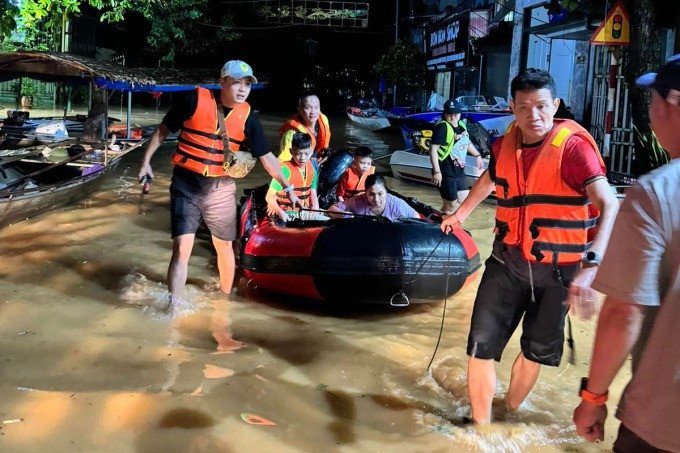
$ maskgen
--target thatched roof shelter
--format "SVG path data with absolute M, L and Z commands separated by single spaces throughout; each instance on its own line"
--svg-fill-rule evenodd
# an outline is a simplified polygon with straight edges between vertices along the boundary
M 41 52 L 13 52 L 9 53 L 0 53 L 0 82 L 21 77 L 28 77 L 40 80 L 78 85 L 93 83 L 99 87 L 137 92 L 183 91 L 192 89 L 198 85 L 211 89 L 219 89 L 219 68 L 213 69 L 133 68 L 126 67 L 110 62 L 67 53 Z M 262 88 L 259 84 L 253 88 Z

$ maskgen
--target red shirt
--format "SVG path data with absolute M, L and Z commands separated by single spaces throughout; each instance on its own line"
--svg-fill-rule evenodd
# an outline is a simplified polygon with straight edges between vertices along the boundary
M 601 165 L 597 155 L 598 151 L 594 149 L 588 141 L 576 135 L 569 138 L 566 143 L 561 165 L 561 175 L 563 180 L 574 190 L 585 195 L 585 183 L 595 177 L 603 176 L 607 173 L 605 167 Z M 527 175 L 533 163 L 542 144 L 542 141 L 536 144 L 522 145 L 522 157 L 524 174 Z M 489 164 L 489 173 L 492 180 L 495 180 L 495 169 L 496 161 L 501 149 L 502 138 L 495 141 L 492 147 L 492 155 Z

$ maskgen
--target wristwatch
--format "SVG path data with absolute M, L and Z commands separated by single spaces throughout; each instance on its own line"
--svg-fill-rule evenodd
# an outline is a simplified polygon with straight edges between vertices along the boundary
M 582 263 L 591 266 L 598 266 L 600 265 L 602 260 L 602 256 L 598 253 L 594 251 L 585 251 L 582 257 Z
M 587 390 L 588 378 L 586 377 L 582 377 L 579 395 L 583 400 L 588 402 L 597 406 L 601 406 L 605 405 L 608 399 L 608 391 L 606 391 L 602 394 L 596 394 L 591 392 Z

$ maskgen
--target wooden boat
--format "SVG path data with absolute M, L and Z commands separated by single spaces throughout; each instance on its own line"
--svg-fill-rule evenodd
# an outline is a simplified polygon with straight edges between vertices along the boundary
M 120 141 L 113 144 L 73 144 L 69 146 L 52 148 L 40 147 L 25 150 L 24 154 L 0 158 L 0 226 L 8 225 L 74 202 L 86 197 L 99 188 L 105 177 L 115 169 L 125 155 L 141 146 L 142 141 Z M 66 155 L 67 157 L 54 161 L 54 155 Z M 46 156 L 45 149 L 51 150 L 50 156 Z

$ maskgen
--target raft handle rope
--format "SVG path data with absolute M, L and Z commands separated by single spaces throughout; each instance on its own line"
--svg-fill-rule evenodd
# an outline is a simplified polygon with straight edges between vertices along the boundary
M 448 269 L 448 265 L 450 261 L 451 253 L 451 245 L 449 242 L 449 248 L 447 261 L 446 274 L 447 275 L 446 280 L 445 296 L 444 300 L 442 316 L 438 338 L 431 358 L 425 371 L 428 372 L 433 362 L 439 347 L 443 333 L 443 330 L 445 321 L 446 311 L 448 299 L 448 294 L 450 273 Z
M 386 219 L 386 217 L 380 216 L 369 215 L 361 214 L 356 214 L 351 212 L 335 211 L 307 208 L 300 208 L 300 212 L 304 211 L 321 213 L 330 214 L 336 214 L 347 215 L 360 218 L 381 219 Z

